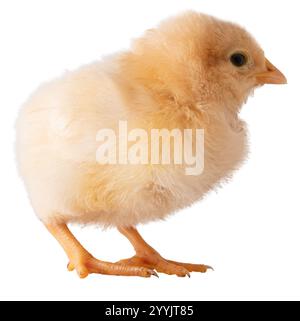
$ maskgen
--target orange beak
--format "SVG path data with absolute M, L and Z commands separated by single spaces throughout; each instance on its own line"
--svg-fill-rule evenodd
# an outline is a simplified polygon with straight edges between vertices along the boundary
M 283 73 L 276 68 L 267 58 L 266 61 L 266 65 L 267 71 L 260 73 L 256 75 L 256 80 L 258 85 L 271 84 L 287 84 L 287 80 Z

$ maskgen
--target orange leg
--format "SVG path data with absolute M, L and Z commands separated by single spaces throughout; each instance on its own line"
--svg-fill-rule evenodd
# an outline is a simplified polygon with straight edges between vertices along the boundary
M 153 275 L 157 276 L 156 272 L 149 268 L 145 267 L 129 265 L 117 263 L 112 263 L 98 260 L 93 257 L 79 242 L 74 236 L 65 224 L 47 224 L 46 226 L 49 231 L 57 240 L 63 248 L 67 255 L 69 259 L 68 269 L 71 271 L 76 270 L 80 278 L 84 278 L 93 273 L 112 275 L 135 276 L 145 277 L 149 277 Z
M 140 266 L 152 269 L 154 269 L 158 272 L 169 274 L 174 274 L 181 277 L 190 276 L 190 272 L 198 272 L 205 273 L 208 269 L 212 269 L 210 266 L 198 264 L 182 263 L 169 260 L 165 259 L 156 251 L 148 244 L 146 243 L 138 232 L 134 227 L 129 227 L 125 228 L 119 228 L 119 230 L 131 243 L 136 251 L 136 255 L 131 258 L 119 261 L 118 263 L 121 263 L 127 266 L 129 265 L 134 266 Z

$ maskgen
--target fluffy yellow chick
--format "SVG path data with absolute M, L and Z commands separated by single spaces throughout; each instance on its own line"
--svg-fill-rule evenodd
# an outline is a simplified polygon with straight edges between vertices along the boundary
M 204 272 L 210 267 L 205 265 L 174 262 L 164 258 L 144 241 L 136 229 L 137 224 L 162 219 L 180 209 L 190 205 L 231 175 L 243 161 L 247 149 L 246 126 L 238 117 L 239 110 L 253 89 L 264 84 L 286 84 L 285 76 L 266 59 L 262 50 L 253 38 L 241 27 L 203 14 L 188 12 L 162 22 L 157 28 L 149 30 L 140 38 L 134 41 L 131 50 L 111 56 L 101 61 L 80 68 L 41 86 L 22 107 L 17 123 L 17 156 L 20 174 L 23 178 L 33 207 L 37 215 L 64 249 L 69 259 L 69 270 L 75 270 L 83 278 L 92 273 L 149 277 L 157 272 L 186 276 L 193 271 Z M 128 129 L 141 128 L 148 133 L 153 129 L 204 129 L 204 168 L 201 175 L 187 175 L 183 166 L 172 164 L 104 164 L 97 161 L 96 154 L 100 144 L 96 138 L 99 130 L 106 128 L 118 131 L 119 121 L 127 121 Z M 134 257 L 114 263 L 98 260 L 85 250 L 66 225 L 73 222 L 83 224 L 97 224 L 107 227 L 116 227 L 132 244 L 136 252 Z

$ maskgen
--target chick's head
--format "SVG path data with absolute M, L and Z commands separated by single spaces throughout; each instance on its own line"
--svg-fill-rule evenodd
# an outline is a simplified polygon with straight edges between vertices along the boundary
M 165 95 L 185 104 L 191 101 L 196 101 L 203 105 L 217 106 L 219 108 L 228 108 L 233 111 L 238 111 L 241 106 L 253 89 L 264 84 L 281 84 L 286 83 L 286 77 L 266 59 L 264 52 L 252 36 L 243 28 L 235 24 L 217 19 L 210 16 L 194 12 L 188 12 L 182 15 L 164 21 L 158 28 L 149 30 L 143 37 L 135 41 L 133 51 L 136 56 L 142 63 L 142 73 L 138 78 L 154 90 L 160 91 L 160 95 Z

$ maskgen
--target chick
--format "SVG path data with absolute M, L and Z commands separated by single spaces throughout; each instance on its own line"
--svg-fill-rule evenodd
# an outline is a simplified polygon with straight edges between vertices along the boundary
M 159 272 L 184 276 L 194 271 L 205 272 L 210 267 L 206 265 L 175 262 L 164 258 L 142 239 L 136 228 L 138 224 L 162 219 L 182 208 L 189 206 L 230 176 L 239 167 L 247 152 L 246 125 L 238 116 L 241 107 L 255 88 L 265 84 L 286 84 L 285 76 L 267 60 L 261 48 L 247 32 L 237 25 L 195 12 L 188 12 L 167 20 L 134 41 L 130 50 L 106 58 L 101 61 L 84 66 L 40 87 L 23 106 L 17 121 L 17 157 L 19 170 L 23 178 L 33 207 L 38 217 L 62 246 L 69 259 L 68 270 L 76 270 L 82 279 L 92 273 L 149 277 Z M 171 164 L 104 164 L 97 161 L 95 156 L 100 143 L 96 140 L 98 130 L 105 128 L 118 130 L 119 121 L 126 121 L 129 128 L 142 128 L 148 133 L 153 129 L 203 129 L 205 134 L 204 147 L 204 168 L 201 175 L 186 175 L 183 166 Z M 68 228 L 68 223 L 91 224 L 117 228 L 132 244 L 136 252 L 134 257 L 113 263 L 96 259 L 81 245 Z

